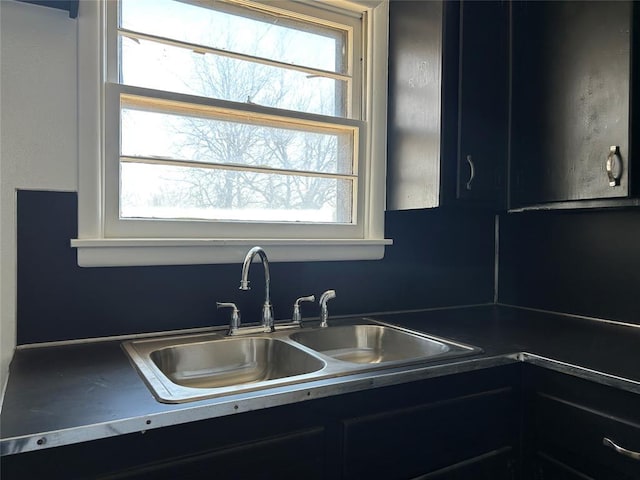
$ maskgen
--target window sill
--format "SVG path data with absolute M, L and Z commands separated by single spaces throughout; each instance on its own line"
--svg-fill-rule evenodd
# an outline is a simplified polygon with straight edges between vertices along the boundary
M 293 239 L 289 240 L 271 239 L 124 239 L 71 239 L 71 246 L 77 249 L 78 265 L 82 267 L 175 265 L 206 264 L 241 263 L 247 251 L 256 244 L 265 248 L 271 262 L 368 260 L 383 259 L 385 246 L 394 243 L 389 239 L 364 240 L 324 239 Z

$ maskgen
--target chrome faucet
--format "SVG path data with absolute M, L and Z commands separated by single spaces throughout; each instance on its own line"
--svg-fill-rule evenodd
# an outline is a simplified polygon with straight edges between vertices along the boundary
M 324 328 L 328 326 L 328 313 L 327 302 L 331 299 L 335 298 L 336 294 L 335 290 L 326 290 L 321 296 L 319 302 L 321 310 L 320 319 L 321 320 L 320 327 Z
M 244 259 L 242 269 L 242 273 L 240 285 L 240 290 L 250 290 L 248 278 L 250 265 L 256 255 L 258 255 L 262 263 L 264 269 L 265 285 L 265 300 L 262 311 L 262 326 L 265 332 L 274 332 L 274 320 L 273 309 L 270 300 L 270 283 L 269 262 L 265 252 L 260 246 L 255 246 L 248 251 Z

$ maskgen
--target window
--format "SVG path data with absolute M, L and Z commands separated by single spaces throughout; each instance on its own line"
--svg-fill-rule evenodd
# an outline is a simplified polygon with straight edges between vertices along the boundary
M 81 265 L 128 265 L 238 262 L 246 248 L 258 243 L 267 249 L 272 260 L 331 260 L 380 258 L 388 241 L 383 238 L 386 132 L 386 77 L 387 3 L 377 2 L 367 8 L 355 1 L 140 0 L 81 2 L 79 21 L 80 180 L 79 191 L 79 238 L 73 241 Z

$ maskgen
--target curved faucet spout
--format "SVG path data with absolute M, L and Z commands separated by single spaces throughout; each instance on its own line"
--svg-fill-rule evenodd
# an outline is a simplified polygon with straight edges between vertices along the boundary
M 270 301 L 270 283 L 269 262 L 265 251 L 260 246 L 255 246 L 248 251 L 244 259 L 240 284 L 240 290 L 250 290 L 248 277 L 250 266 L 255 256 L 258 255 L 264 268 L 265 288 L 265 300 L 262 313 L 262 325 L 266 331 L 271 332 L 274 330 L 273 310 Z

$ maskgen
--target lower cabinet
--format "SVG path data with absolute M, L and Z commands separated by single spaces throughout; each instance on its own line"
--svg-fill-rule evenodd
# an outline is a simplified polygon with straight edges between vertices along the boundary
M 437 378 L 421 382 L 329 399 L 324 408 L 329 416 L 333 416 L 341 447 L 341 456 L 332 478 L 353 479 L 410 479 L 417 478 L 452 479 L 464 478 L 483 479 L 515 478 L 519 448 L 520 416 L 519 389 L 519 364 L 493 369 Z
M 61 479 L 125 479 L 148 480 L 236 479 L 326 479 L 327 433 L 321 422 L 309 415 L 304 405 L 292 405 L 151 430 L 72 445 L 2 457 L 0 477 L 4 480 Z
M 289 433 L 280 437 L 265 439 L 259 441 L 207 451 L 144 466 L 138 466 L 128 470 L 113 474 L 101 475 L 100 479 L 148 479 L 159 480 L 220 478 L 225 479 L 269 478 L 296 479 L 324 479 L 324 431 L 321 427 L 304 431 Z
M 344 449 L 343 478 L 349 479 L 376 478 L 412 478 L 442 469 L 511 445 L 517 440 L 517 413 L 515 409 L 515 395 L 513 387 L 504 387 L 499 389 L 421 404 L 407 408 L 399 408 L 350 418 L 343 420 L 343 441 Z M 450 478 L 443 471 L 437 478 Z
M 78 479 L 299 479 L 407 479 L 412 478 L 443 479 L 516 479 L 519 444 L 519 364 L 447 376 L 395 386 L 374 389 L 214 419 L 152 430 L 73 445 L 2 457 L 2 480 L 43 478 Z
M 523 370 L 525 434 L 525 479 L 540 480 L 572 479 L 623 480 L 640 480 L 640 454 L 633 454 L 640 451 L 640 396 L 586 380 L 526 365 Z

